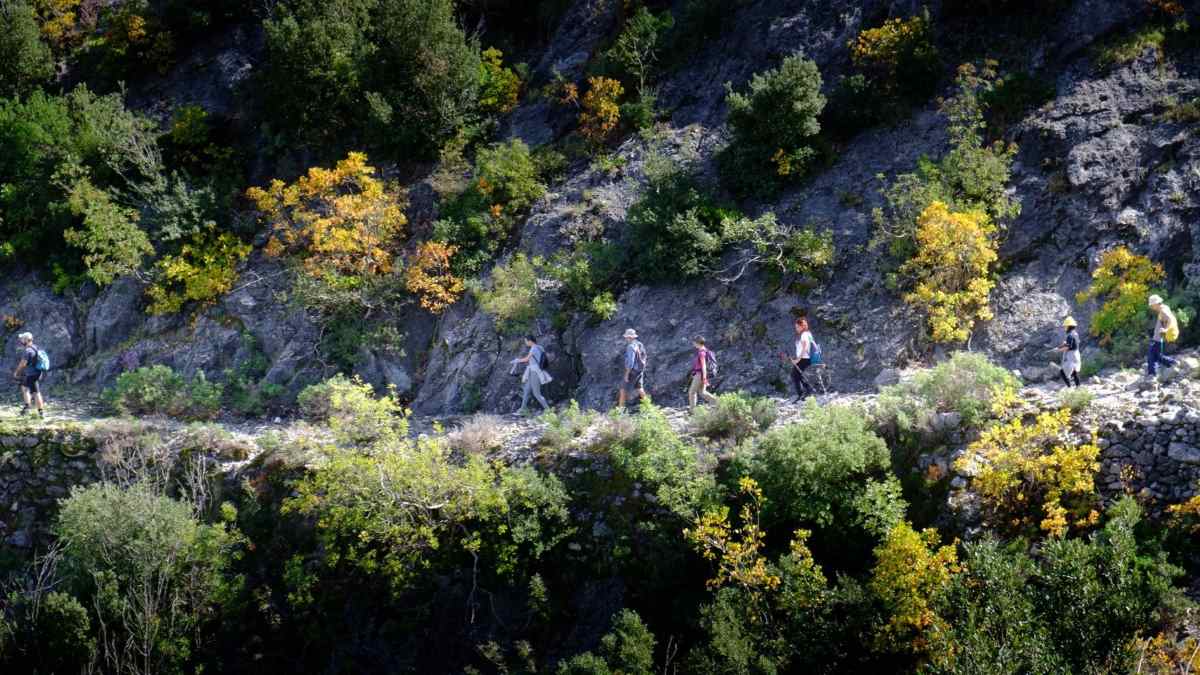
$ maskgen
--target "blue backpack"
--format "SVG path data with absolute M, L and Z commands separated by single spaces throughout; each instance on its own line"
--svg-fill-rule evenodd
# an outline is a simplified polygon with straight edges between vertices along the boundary
M 809 353 L 810 357 L 810 365 L 819 365 L 823 363 L 822 352 L 820 345 L 813 339 L 810 344 L 810 349 Z
M 48 354 L 42 348 L 35 347 L 37 356 L 36 364 L 34 365 L 35 369 L 42 372 L 46 372 L 50 370 L 50 362 Z

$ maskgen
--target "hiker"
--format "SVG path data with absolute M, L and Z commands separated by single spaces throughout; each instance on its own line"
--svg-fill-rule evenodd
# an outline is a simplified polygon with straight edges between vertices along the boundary
M 618 408 L 624 409 L 629 393 L 636 393 L 640 400 L 645 397 L 644 380 L 646 361 L 646 352 L 644 346 L 638 339 L 637 333 L 632 327 L 624 331 L 623 338 L 626 343 L 623 360 L 623 378 L 619 389 Z
M 20 362 L 13 374 L 13 378 L 19 381 L 24 403 L 21 415 L 28 414 L 32 405 L 36 404 L 37 415 L 44 418 L 44 401 L 40 388 L 40 382 L 49 366 L 48 359 L 43 351 L 34 344 L 33 335 L 27 331 L 18 335 L 17 339 L 22 353 Z
M 1176 365 L 1175 360 L 1165 355 L 1165 342 L 1172 342 L 1178 338 L 1179 329 L 1177 320 L 1170 308 L 1165 304 L 1161 296 L 1154 294 L 1147 299 L 1151 311 L 1155 313 L 1155 323 L 1152 339 L 1149 347 L 1147 359 L 1147 377 L 1154 378 L 1157 374 L 1157 368 L 1160 364 L 1164 367 L 1170 368 Z
M 706 347 L 704 337 L 695 337 L 692 342 L 696 351 L 693 359 L 690 376 L 690 386 L 688 392 L 689 411 L 694 411 L 697 405 L 698 398 L 702 397 L 709 402 L 715 402 L 719 399 L 708 391 L 710 369 L 715 362 L 711 352 Z
M 544 348 L 537 344 L 536 338 L 531 335 L 525 337 L 525 344 L 529 351 L 525 356 L 514 360 L 513 364 L 525 363 L 527 365 L 522 377 L 523 386 L 521 406 L 517 414 L 526 414 L 528 401 L 531 393 L 544 410 L 550 410 L 549 405 L 541 392 L 541 387 L 554 379 L 543 369 L 547 363 Z
M 806 316 L 800 316 L 794 320 L 795 340 L 794 356 L 780 354 L 791 366 L 791 376 L 796 392 L 795 402 L 800 402 L 809 396 L 813 395 L 813 389 L 806 379 L 803 372 L 811 366 L 812 346 L 814 342 Z
M 1072 379 L 1075 387 L 1080 387 L 1079 374 L 1081 367 L 1081 360 L 1077 327 L 1077 322 L 1071 317 L 1067 317 L 1064 321 L 1063 326 L 1066 332 L 1064 342 L 1056 349 L 1062 353 L 1060 368 L 1060 377 L 1068 388 L 1072 386 Z

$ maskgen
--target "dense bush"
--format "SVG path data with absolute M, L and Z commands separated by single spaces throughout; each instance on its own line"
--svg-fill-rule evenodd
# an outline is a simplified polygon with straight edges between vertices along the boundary
M 728 242 L 745 245 L 745 253 L 731 266 L 721 271 L 721 278 L 730 281 L 740 278 L 750 265 L 757 265 L 777 274 L 793 274 L 814 279 L 823 279 L 831 273 L 837 255 L 831 230 L 820 231 L 810 226 L 780 225 L 774 213 L 769 212 L 756 219 L 745 218 L 725 219 L 723 237 Z
M 1064 409 L 1053 413 L 1041 413 L 1031 425 L 1019 419 L 984 430 L 955 464 L 960 471 L 975 467 L 973 486 L 982 499 L 989 524 L 997 531 L 1029 531 L 1034 525 L 1052 536 L 1061 537 L 1072 527 L 1086 527 L 1096 524 L 1099 515 L 1096 509 L 1099 499 L 1095 484 L 1100 449 L 1093 443 L 1078 443 L 1068 440 L 1071 415 L 1069 410 Z
M 407 0 L 383 3 L 372 0 L 292 0 L 276 4 L 264 24 L 267 60 L 263 80 L 264 98 L 278 127 L 301 140 L 337 154 L 366 140 L 391 151 L 422 157 L 431 157 L 439 144 L 469 120 L 478 102 L 482 64 L 478 48 L 467 38 L 455 19 L 453 0 Z
M 877 424 L 891 435 L 917 432 L 928 433 L 937 430 L 937 414 L 953 412 L 961 416 L 960 423 L 966 426 L 976 426 L 1004 411 L 994 409 L 999 405 L 1003 405 L 1020 384 L 1007 369 L 991 364 L 981 353 L 956 352 L 948 360 L 899 383 L 885 388 L 880 393 L 873 415 Z
M 955 546 L 939 546 L 940 536 L 932 527 L 918 532 L 905 520 L 892 528 L 875 552 L 876 560 L 869 586 L 882 603 L 887 617 L 887 622 L 876 630 L 876 647 L 927 656 L 933 664 L 943 663 L 953 655 L 953 648 L 935 640 L 949 629 L 949 624 L 938 610 L 950 588 L 953 578 L 960 570 Z
M 936 85 L 940 63 L 938 52 L 932 41 L 932 22 L 927 13 L 906 18 L 890 18 L 878 27 L 863 30 L 848 45 L 853 65 L 868 78 L 881 97 L 907 96 L 916 99 L 923 95 L 928 96 Z
M 421 307 L 435 314 L 441 313 L 459 299 L 466 288 L 465 282 L 452 271 L 452 263 L 457 247 L 437 241 L 427 241 L 420 244 L 408 264 L 405 274 L 405 286 L 407 291 L 417 296 Z
M 527 145 L 518 138 L 478 150 L 472 181 L 467 189 L 441 206 L 440 219 L 435 225 L 435 237 L 458 247 L 455 268 L 457 274 L 477 273 L 506 244 L 518 222 L 547 189 L 540 176 L 539 169 Z
M 660 158 L 650 163 L 647 169 L 649 181 L 643 196 L 627 211 L 628 239 L 624 244 L 628 261 L 623 265 L 635 279 L 653 283 L 677 282 L 700 275 L 708 270 L 725 244 L 724 230 L 726 220 L 736 215 L 733 211 L 722 207 L 707 193 L 691 169 Z
M 42 40 L 39 27 L 33 7 L 24 0 L 6 0 L 0 7 L 0 53 L 5 55 L 0 64 L 0 97 L 10 97 L 21 96 L 31 91 L 34 87 L 50 78 L 54 73 L 54 62 L 50 47 Z
M 105 192 L 99 189 L 85 177 L 75 181 L 67 195 L 66 203 L 70 213 L 81 221 L 81 228 L 70 227 L 63 232 L 63 241 L 83 252 L 82 259 L 88 277 L 99 286 L 105 286 L 122 277 L 141 270 L 143 259 L 154 251 L 148 236 L 138 225 L 138 213 L 133 209 L 120 206 Z
M 393 396 L 376 397 L 371 386 L 356 378 L 350 379 L 340 374 L 321 383 L 306 387 L 297 398 L 298 407 L 304 418 L 312 422 L 328 425 L 342 441 L 355 445 L 394 440 L 407 432 L 407 421 L 401 414 L 401 408 Z
M 735 442 L 740 442 L 767 429 L 778 416 L 777 406 L 772 399 L 761 397 L 754 397 L 742 392 L 734 392 L 720 395 L 714 405 L 701 407 L 695 411 L 692 424 L 698 434 L 709 438 L 722 439 L 730 439 Z
M 434 562 L 438 568 L 471 567 L 471 558 L 481 558 L 480 571 L 490 579 L 525 578 L 530 563 L 552 549 L 562 540 L 568 528 L 567 495 L 558 480 L 531 469 L 495 465 L 475 454 L 458 463 L 450 461 L 450 454 L 440 441 L 421 441 L 413 445 L 403 442 L 379 453 L 365 454 L 354 451 L 328 450 L 325 463 L 296 483 L 294 496 L 286 501 L 284 510 L 314 518 L 322 548 L 320 564 L 305 565 L 305 571 L 296 577 L 295 599 L 306 605 L 305 596 L 314 592 L 320 575 L 364 575 L 397 593 L 429 581 L 427 571 Z
M 198 630 L 215 618 L 235 585 L 226 572 L 232 562 L 236 539 L 221 525 L 205 525 L 194 517 L 191 506 L 136 486 L 126 489 L 106 484 L 77 489 L 62 503 L 55 530 L 64 547 L 63 574 L 67 584 L 94 613 L 101 660 L 120 672 L 181 672 L 192 656 Z
M 493 268 L 489 285 L 478 283 L 472 285 L 472 290 L 484 311 L 493 316 L 500 331 L 506 334 L 526 334 L 530 332 L 540 308 L 540 290 L 538 282 L 538 273 L 543 264 L 542 258 L 528 258 L 524 253 L 518 253 L 509 260 Z
M 510 111 L 516 106 L 522 85 L 521 78 L 514 70 L 503 65 L 503 53 L 495 48 L 489 48 L 481 53 L 480 90 L 479 105 L 483 110 L 502 114 Z
M 952 212 L 981 211 L 999 231 L 1020 212 L 1020 204 L 1009 194 L 1008 187 L 1016 146 L 1001 143 L 987 144 L 982 134 L 986 124 L 984 95 L 995 88 L 997 74 L 993 63 L 988 62 L 981 69 L 967 63 L 959 68 L 956 94 L 942 102 L 941 111 L 947 117 L 951 148 L 937 163 L 922 157 L 915 173 L 899 174 L 883 192 L 886 206 L 873 212 L 877 226 L 875 244 L 886 244 L 894 262 L 902 263 L 917 254 L 918 219 L 933 202 L 941 202 Z
M 1111 348 L 1122 359 L 1142 350 L 1147 316 L 1146 303 L 1149 296 L 1165 278 L 1163 267 L 1144 256 L 1135 254 L 1126 247 L 1120 246 L 1103 252 L 1092 276 L 1093 280 L 1089 287 L 1077 295 L 1077 302 L 1084 303 L 1095 299 L 1104 303 L 1091 317 L 1089 329 L 1091 334 L 1100 338 L 1100 345 Z
M 729 108 L 729 123 L 734 135 L 733 141 L 723 152 L 720 159 L 723 181 L 737 194 L 744 195 L 767 192 L 777 188 L 784 180 L 804 175 L 816 154 L 811 140 L 820 130 L 818 118 L 827 101 L 821 93 L 821 77 L 815 62 L 798 55 L 786 57 L 778 68 L 753 75 L 746 93 L 735 92 L 730 85 L 726 100 Z
M 849 523 L 853 520 L 857 502 L 865 492 L 868 478 L 882 473 L 891 466 L 886 443 L 869 429 L 860 411 L 844 406 L 819 406 L 811 402 L 806 408 L 804 420 L 771 430 L 754 441 L 747 454 L 739 455 L 737 473 L 744 473 L 752 477 L 761 485 L 767 501 L 765 515 L 769 523 L 813 524 L 822 527 Z
M 604 77 L 590 77 L 588 83 L 588 88 L 580 102 L 581 109 L 578 117 L 580 135 L 594 146 L 602 146 L 616 129 L 620 121 L 620 110 L 619 101 L 624 92 L 624 88 L 619 81 Z
M 182 245 L 177 253 L 166 255 L 155 264 L 155 279 L 145 292 L 151 301 L 146 311 L 153 315 L 177 313 L 188 301 L 198 303 L 202 306 L 214 302 L 232 289 L 238 275 L 238 265 L 250 254 L 251 246 L 244 243 L 231 233 L 218 231 L 214 228 L 208 228 Z
M 612 617 L 611 631 L 601 639 L 599 655 L 587 651 L 559 664 L 558 675 L 602 675 L 620 673 L 644 673 L 653 672 L 656 640 L 635 611 L 623 609 Z
M 191 379 L 186 378 L 166 365 L 155 365 L 123 373 L 118 377 L 114 386 L 105 392 L 104 397 L 109 406 L 114 412 L 124 415 L 160 415 L 189 420 L 202 420 L 215 418 L 220 411 L 223 388 L 219 383 L 209 382 L 202 371 L 198 371 Z
M 918 217 L 915 238 L 916 252 L 899 270 L 900 275 L 910 280 L 911 292 L 905 295 L 905 301 L 925 315 L 930 336 L 934 342 L 945 343 L 968 341 L 976 322 L 992 319 L 989 296 L 994 284 L 991 275 L 991 268 L 998 258 L 995 230 L 987 215 L 979 211 L 961 213 L 949 211 L 945 204 L 935 200 Z
M 286 256 L 297 261 L 303 282 L 296 287 L 306 305 L 326 313 L 342 312 L 348 308 L 372 309 L 384 304 L 391 298 L 398 283 L 393 271 L 396 252 L 407 221 L 403 212 L 403 199 L 396 188 L 383 183 L 362 153 L 351 153 L 332 169 L 314 167 L 290 185 L 276 179 L 266 188 L 252 187 L 246 192 L 271 234 L 264 252 L 275 257 Z

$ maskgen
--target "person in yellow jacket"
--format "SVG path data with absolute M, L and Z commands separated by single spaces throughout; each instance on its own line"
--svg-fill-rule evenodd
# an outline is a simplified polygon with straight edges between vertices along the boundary
M 1170 368 L 1176 365 L 1175 360 L 1165 355 L 1165 343 L 1177 339 L 1179 330 L 1177 320 L 1170 308 L 1165 303 L 1160 295 L 1151 295 L 1148 299 L 1150 310 L 1156 315 L 1152 339 L 1149 347 L 1147 359 L 1147 375 L 1152 378 L 1157 375 L 1157 369 L 1159 365 Z

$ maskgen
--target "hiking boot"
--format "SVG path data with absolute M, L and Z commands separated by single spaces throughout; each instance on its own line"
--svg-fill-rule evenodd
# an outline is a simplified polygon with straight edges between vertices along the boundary
M 27 416 L 30 410 L 29 406 L 27 405 L 23 405 L 19 413 L 22 416 Z
M 45 414 L 44 409 L 38 409 L 37 412 L 37 416 L 41 419 L 45 419 Z

